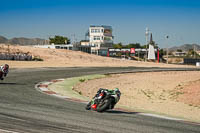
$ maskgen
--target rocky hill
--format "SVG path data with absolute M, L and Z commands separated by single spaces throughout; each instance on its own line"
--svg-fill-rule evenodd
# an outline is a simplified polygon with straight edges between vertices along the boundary
M 196 44 L 183 44 L 185 45 L 177 46 L 169 48 L 169 51 L 177 51 L 179 49 L 183 51 L 189 51 L 190 49 L 194 49 L 194 47 L 196 51 L 200 51 L 200 45 Z
M 8 42 L 8 39 L 2 36 L 0 36 L 0 43 L 4 43 Z
M 25 37 L 16 38 L 8 39 L 2 36 L 0 36 L 0 43 L 9 44 L 7 43 L 15 45 L 17 44 L 20 45 L 36 45 L 41 44 L 39 45 L 46 44 L 48 41 L 47 40 L 38 38 L 23 38 Z

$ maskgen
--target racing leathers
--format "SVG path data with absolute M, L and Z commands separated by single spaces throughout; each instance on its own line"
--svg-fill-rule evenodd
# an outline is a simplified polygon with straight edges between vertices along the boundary
M 9 67 L 6 63 L 5 65 L 0 66 L 0 79 L 3 80 L 4 78 L 5 77 L 6 77 L 9 71 Z

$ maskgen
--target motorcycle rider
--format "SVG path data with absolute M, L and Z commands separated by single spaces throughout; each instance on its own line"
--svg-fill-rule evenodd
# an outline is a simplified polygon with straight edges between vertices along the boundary
M 97 94 L 95 95 L 97 95 L 104 91 L 104 92 L 108 93 L 112 95 L 121 95 L 121 91 L 120 93 L 119 88 L 115 88 L 114 90 L 109 89 L 105 89 L 101 88 L 97 91 Z
M 9 71 L 9 65 L 7 64 L 0 66 L 0 79 L 3 80 L 4 80 L 4 77 L 6 77 Z
M 114 95 L 120 98 L 121 93 L 118 88 L 113 89 L 115 90 L 107 89 L 100 88 L 97 92 L 97 94 L 93 97 L 92 101 L 93 99 L 94 101 L 101 98 L 100 93 L 104 92 L 109 94 Z M 86 110 L 90 110 L 91 108 L 91 102 L 89 102 L 86 107 Z M 114 107 L 114 105 L 119 101 L 115 101 L 117 102 L 110 108 L 113 109 Z

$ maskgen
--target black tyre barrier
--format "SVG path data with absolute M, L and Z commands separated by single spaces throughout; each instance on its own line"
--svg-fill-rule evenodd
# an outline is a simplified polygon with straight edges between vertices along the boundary
M 0 53 L 0 60 L 13 60 L 26 61 L 32 61 L 33 59 L 31 55 L 21 54 L 10 54 Z

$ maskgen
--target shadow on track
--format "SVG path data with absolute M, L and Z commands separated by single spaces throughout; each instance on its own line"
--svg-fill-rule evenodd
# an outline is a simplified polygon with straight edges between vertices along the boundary
M 109 111 L 105 111 L 105 113 L 109 113 L 118 114 L 138 114 L 140 112 L 129 112 L 116 110 L 111 110 Z
M 26 85 L 26 84 L 14 83 L 0 83 L 0 85 Z

